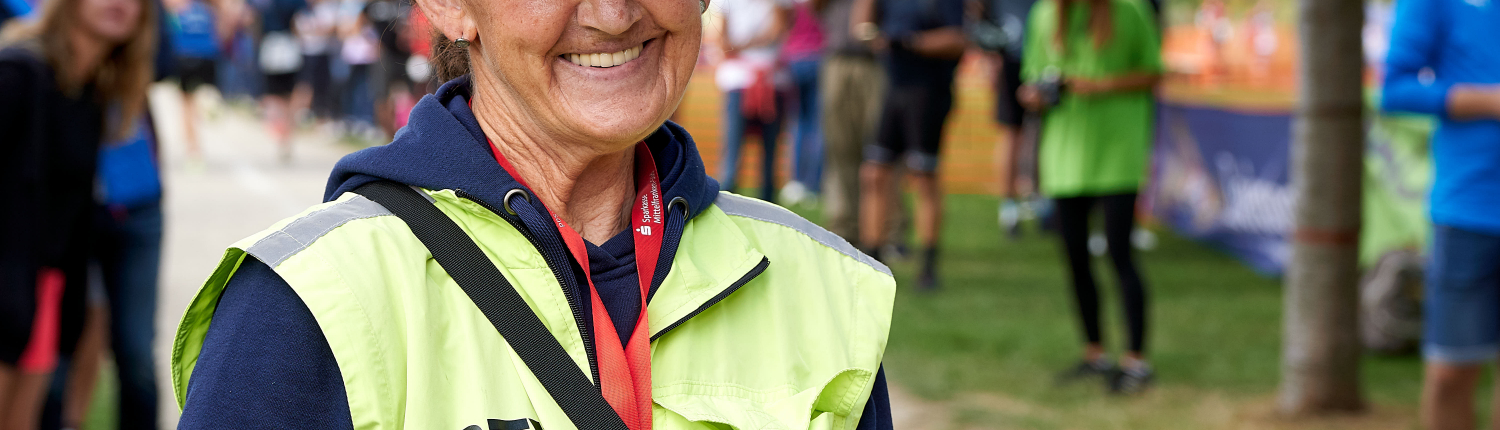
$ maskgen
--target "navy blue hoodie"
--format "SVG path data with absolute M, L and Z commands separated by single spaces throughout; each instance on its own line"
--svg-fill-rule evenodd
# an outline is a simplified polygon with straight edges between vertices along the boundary
M 288 284 L 266 265 L 249 256 L 225 288 L 188 387 L 187 402 L 179 429 L 221 428 L 231 422 L 235 428 L 353 428 L 345 388 L 335 358 L 313 315 Z M 371 181 L 390 180 L 429 189 L 453 189 L 492 207 L 502 207 L 505 193 L 523 186 L 496 163 L 485 137 L 468 106 L 469 85 L 465 77 L 443 85 L 436 94 L 424 97 L 413 110 L 408 124 L 389 145 L 363 150 L 345 157 L 335 166 L 324 196 L 328 201 Z M 647 139 L 662 180 L 663 200 L 685 199 L 689 219 L 711 206 L 718 193 L 718 184 L 708 176 L 690 136 L 680 127 L 669 122 Z M 641 309 L 632 238 L 627 230 L 600 245 L 587 244 L 592 278 L 608 314 L 625 340 Z M 860 430 L 891 429 L 889 400 L 882 370 L 860 424 Z M 538 233 L 539 248 L 544 254 L 568 259 L 554 224 L 541 219 L 526 223 L 527 228 Z M 569 293 L 587 297 L 580 266 L 570 262 L 573 271 L 562 273 L 566 285 L 579 286 Z M 582 300 L 585 333 L 592 332 L 587 300 Z M 670 243 L 663 246 L 662 264 L 669 266 L 673 248 Z M 532 198 L 531 204 L 546 214 L 540 202 Z M 658 269 L 657 283 L 667 271 Z M 666 235 L 680 238 L 681 230 Z

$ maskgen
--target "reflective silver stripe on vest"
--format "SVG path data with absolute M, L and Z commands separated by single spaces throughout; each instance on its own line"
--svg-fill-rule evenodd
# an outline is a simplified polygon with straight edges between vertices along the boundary
M 806 235 L 823 245 L 833 249 L 871 267 L 888 276 L 893 274 L 886 265 L 861 252 L 844 239 L 784 208 L 762 201 L 729 193 L 720 192 L 714 204 L 729 215 L 743 217 L 785 226 Z
M 336 228 L 354 220 L 388 215 L 392 215 L 386 208 L 362 196 L 357 196 L 308 214 L 293 221 L 289 224 L 254 243 L 246 251 L 273 269 L 292 256 L 311 245 L 314 241 Z

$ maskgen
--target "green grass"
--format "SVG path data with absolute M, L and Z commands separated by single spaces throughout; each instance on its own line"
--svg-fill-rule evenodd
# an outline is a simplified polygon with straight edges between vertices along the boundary
M 1077 361 L 1082 341 L 1056 236 L 1029 232 L 1016 241 L 1003 236 L 996 223 L 996 198 L 958 194 L 948 198 L 940 267 L 942 290 L 927 294 L 905 287 L 913 285 L 916 266 L 912 261 L 892 263 L 899 287 L 885 363 L 891 381 L 916 396 L 955 408 L 954 419 L 962 424 L 1001 428 L 1212 428 L 1245 421 L 1252 415 L 1274 416 L 1273 400 L 1278 382 L 1282 323 L 1280 280 L 1260 276 L 1225 254 L 1157 229 L 1161 240 L 1157 248 L 1137 255 L 1150 290 L 1149 354 L 1158 374 L 1159 389 L 1143 397 L 1122 399 L 1105 396 L 1101 386 L 1055 387 L 1052 375 Z M 1363 365 L 1367 396 L 1376 406 L 1376 415 L 1408 429 L 1420 387 L 1420 358 L 1414 356 L 1366 359 Z M 1104 298 L 1106 342 L 1117 357 L 1124 337 L 1111 265 L 1101 258 L 1094 267 Z M 817 221 L 817 211 L 800 211 Z
M 113 430 L 117 429 L 118 403 L 118 382 L 115 369 L 112 360 L 104 360 L 89 409 L 85 416 L 83 429 L 90 430 Z

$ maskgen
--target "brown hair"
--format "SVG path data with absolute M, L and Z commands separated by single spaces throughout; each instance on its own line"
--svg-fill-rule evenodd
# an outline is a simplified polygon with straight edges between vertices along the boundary
M 1057 13 L 1057 25 L 1053 42 L 1065 53 L 1067 49 L 1066 40 L 1069 29 L 1072 5 L 1082 3 L 1088 10 L 1088 24 L 1095 49 L 1100 49 L 1109 41 L 1113 34 L 1113 25 L 1112 0 L 1057 0 L 1058 4 Z
M 446 82 L 470 72 L 470 61 L 467 48 L 461 48 L 454 46 L 453 41 L 434 28 L 431 38 L 432 42 L 432 58 L 429 62 L 432 71 L 438 78 L 440 82 Z
M 113 47 L 91 75 L 82 80 L 73 81 L 67 72 L 73 59 L 70 32 L 78 23 L 78 8 L 82 0 L 47 0 L 43 5 L 39 16 L 33 21 L 16 20 L 0 31 L 0 47 L 34 43 L 43 59 L 54 71 L 60 90 L 66 93 L 75 93 L 90 84 L 94 85 L 97 99 L 105 104 L 118 107 L 118 115 L 110 118 L 106 138 L 117 139 L 128 136 L 145 109 L 147 88 L 153 75 L 153 57 L 156 47 L 156 7 L 148 0 L 138 0 L 141 8 L 136 30 L 124 42 Z

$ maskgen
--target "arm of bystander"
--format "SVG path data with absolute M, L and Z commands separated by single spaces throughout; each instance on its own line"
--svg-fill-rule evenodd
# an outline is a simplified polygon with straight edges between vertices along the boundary
M 1457 119 L 1500 118 L 1500 85 L 1477 85 L 1451 81 L 1435 71 L 1440 49 L 1443 45 L 1449 5 L 1444 1 L 1403 1 L 1397 3 L 1396 17 L 1386 61 L 1386 74 L 1382 89 L 1381 109 L 1387 111 L 1398 111 L 1447 116 Z

